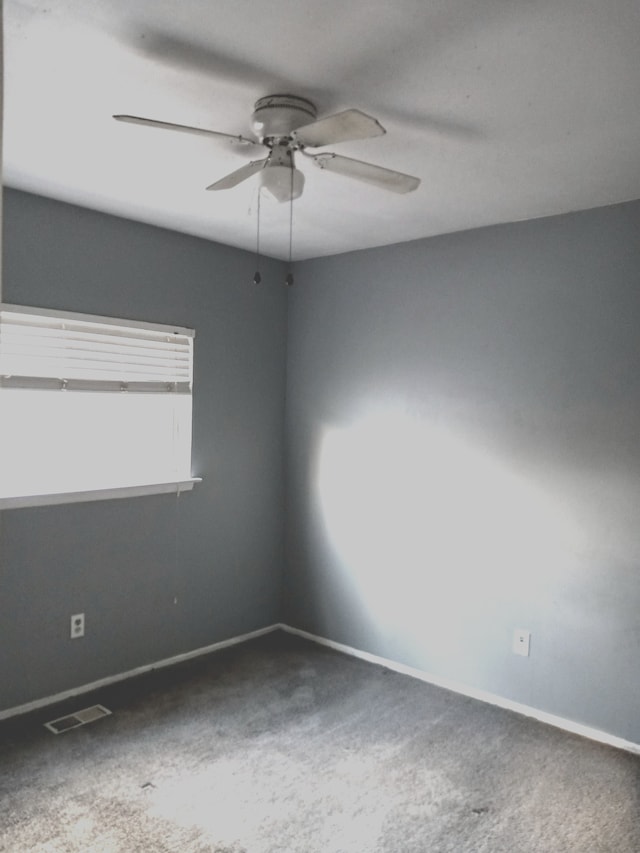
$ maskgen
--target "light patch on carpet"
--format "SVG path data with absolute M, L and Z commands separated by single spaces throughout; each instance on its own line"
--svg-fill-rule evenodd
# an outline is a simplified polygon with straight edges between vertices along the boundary
M 151 814 L 176 824 L 206 832 L 215 844 L 231 845 L 241 837 L 253 853 L 272 853 L 277 849 L 287 849 L 287 838 L 293 844 L 307 837 L 310 849 L 334 853 L 356 853 L 375 848 L 390 820 L 400 811 L 412 819 L 426 821 L 446 806 L 460 803 L 461 795 L 442 775 L 425 767 L 407 775 L 405 762 L 394 761 L 396 749 L 389 745 L 378 745 L 342 757 L 331 766 L 316 767 L 311 760 L 308 767 L 274 750 L 257 750 L 253 745 L 254 758 L 240 757 L 222 759 L 203 769 L 174 776 L 148 792 L 146 799 Z M 279 839 L 275 847 L 264 839 Z M 307 785 L 300 785 L 300 778 L 307 779 Z

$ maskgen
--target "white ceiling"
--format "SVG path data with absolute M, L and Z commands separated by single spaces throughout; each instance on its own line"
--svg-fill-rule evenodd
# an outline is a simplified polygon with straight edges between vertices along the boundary
M 313 99 L 321 116 L 354 106 L 378 118 L 388 131 L 384 137 L 337 145 L 329 150 L 420 176 L 421 188 L 406 196 L 391 194 L 305 164 L 306 192 L 294 205 L 294 257 L 307 258 L 498 223 L 605 205 L 640 197 L 640 1 L 630 0 L 261 0 L 4 0 L 5 64 L 4 174 L 7 185 L 250 249 L 255 248 L 257 177 L 227 192 L 204 192 L 207 185 L 246 162 L 246 157 L 211 139 L 114 122 L 111 114 L 126 113 L 246 135 L 255 99 L 282 91 Z M 287 257 L 289 205 L 262 201 L 262 248 L 267 255 Z

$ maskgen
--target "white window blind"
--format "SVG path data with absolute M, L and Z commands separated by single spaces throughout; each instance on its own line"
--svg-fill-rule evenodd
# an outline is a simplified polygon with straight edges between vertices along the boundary
M 186 329 L 120 321 L 58 312 L 4 306 L 0 314 L 0 377 L 4 386 L 58 387 L 70 390 L 98 389 L 103 390 L 165 391 L 191 392 L 193 331 Z
M 191 329 L 2 304 L 0 308 L 0 499 L 6 498 L 100 490 L 184 481 L 191 479 L 191 438 L 193 355 L 194 333 Z

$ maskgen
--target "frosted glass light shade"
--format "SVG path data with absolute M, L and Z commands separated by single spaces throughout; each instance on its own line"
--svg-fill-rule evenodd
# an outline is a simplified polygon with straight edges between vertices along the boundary
M 300 170 L 283 165 L 275 164 L 266 164 L 260 173 L 261 185 L 265 192 L 279 202 L 284 202 L 298 198 L 302 193 L 304 185 L 304 175 Z

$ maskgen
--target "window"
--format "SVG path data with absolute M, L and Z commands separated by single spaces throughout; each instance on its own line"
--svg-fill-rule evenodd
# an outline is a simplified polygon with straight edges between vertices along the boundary
M 6 507 L 191 488 L 191 438 L 193 351 L 194 332 L 189 329 L 2 304 L 0 312 L 0 507 Z

